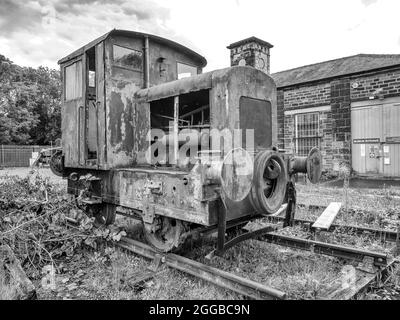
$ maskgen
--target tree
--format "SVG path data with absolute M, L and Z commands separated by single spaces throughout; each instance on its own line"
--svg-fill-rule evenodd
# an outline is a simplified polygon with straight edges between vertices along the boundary
M 18 66 L 10 60 L 2 55 L 0 55 L 0 144 L 48 144 L 52 141 L 60 137 L 61 116 L 60 113 L 61 105 L 60 101 L 61 87 L 60 76 L 57 70 L 41 67 L 37 69 Z
M 37 89 L 37 96 L 34 111 L 38 118 L 38 122 L 35 127 L 32 128 L 31 132 L 31 136 L 35 138 L 37 144 L 48 144 L 56 139 L 60 137 L 61 117 L 61 104 L 60 100 L 61 90 L 61 84 L 59 71 L 43 67 L 39 67 L 36 71 Z

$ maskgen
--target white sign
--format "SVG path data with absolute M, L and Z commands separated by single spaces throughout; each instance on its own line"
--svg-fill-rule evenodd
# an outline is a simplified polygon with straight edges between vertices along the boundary
M 365 144 L 360 144 L 360 155 L 361 157 L 365 157 Z
M 389 146 L 388 145 L 384 145 L 383 149 L 384 151 L 384 153 L 389 153 Z
M 390 158 L 384 158 L 384 164 L 386 165 L 390 165 Z

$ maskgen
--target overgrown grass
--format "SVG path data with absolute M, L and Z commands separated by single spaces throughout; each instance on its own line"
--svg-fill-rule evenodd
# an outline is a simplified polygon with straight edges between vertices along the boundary
M 319 185 L 314 185 L 309 184 L 305 185 L 297 185 L 298 193 L 298 202 L 305 206 L 297 210 L 296 217 L 303 218 L 316 219 L 322 212 L 322 210 L 309 209 L 310 206 L 326 206 L 331 202 L 342 202 L 342 208 L 335 222 L 340 223 L 366 226 L 374 228 L 383 228 L 396 230 L 400 215 L 400 199 L 397 198 L 397 194 L 400 194 L 400 188 L 391 187 L 387 189 L 347 189 L 347 198 L 343 188 L 331 187 L 326 187 Z
M 242 299 L 236 294 L 173 269 L 165 269 L 151 280 L 139 286 L 133 285 L 138 275 L 143 273 L 149 265 L 150 261 L 115 248 L 106 248 L 101 245 L 95 250 L 90 249 L 76 233 L 70 234 L 62 223 L 62 216 L 78 209 L 73 205 L 68 204 L 65 210 L 59 210 L 56 215 L 59 219 L 45 221 L 45 225 L 34 224 L 34 228 L 22 228 L 16 232 L 13 239 L 5 239 L 7 243 L 15 249 L 21 249 L 17 256 L 25 262 L 24 267 L 38 289 L 38 299 L 203 299 L 207 300 L 224 299 Z M 195 243 L 188 243 L 182 254 L 188 257 L 201 262 L 287 292 L 290 299 L 312 299 L 319 298 L 323 292 L 341 280 L 341 272 L 346 263 L 338 259 L 290 249 L 254 240 L 245 241 L 232 248 L 222 257 L 215 257 L 212 261 L 205 260 L 205 255 L 215 248 L 215 238 L 207 238 Z M 50 182 L 43 178 L 31 177 L 32 180 L 9 177 L 0 177 L 1 232 L 9 231 L 27 221 L 38 217 L 69 200 L 62 198 L 65 194 L 65 185 Z M 385 190 L 347 190 L 347 210 L 341 210 L 336 222 L 394 229 L 398 220 L 399 200 L 395 197 L 400 194 L 396 188 L 389 188 Z M 305 204 L 326 205 L 333 201 L 344 201 L 343 188 L 331 188 L 319 185 L 298 185 L 298 202 Z M 389 247 L 368 236 L 345 235 L 337 231 L 332 233 L 321 233 L 318 240 L 354 246 L 375 251 L 388 252 Z M 52 261 L 57 266 L 55 290 L 41 288 L 41 267 Z M 116 220 L 118 224 L 124 227 L 129 236 L 143 241 L 140 226 L 135 222 L 123 218 Z M 322 212 L 304 207 L 298 209 L 296 216 L 315 219 Z M 0 298 L 7 299 L 12 292 L 12 283 L 0 280 Z M 294 227 L 281 232 L 305 238 L 310 237 L 310 233 L 300 227 Z M 395 288 L 399 286 L 399 273 L 398 268 L 383 288 Z M 25 242 L 30 231 L 38 239 L 31 243 L 33 251 L 14 244 Z M 45 200 L 45 190 L 49 196 L 56 196 L 50 202 L 43 204 L 40 212 L 36 202 Z M 381 287 L 362 296 L 367 300 L 379 295 Z M 45 244 L 44 250 L 37 247 L 37 243 Z M 9 222 L 5 221 L 4 217 L 10 217 Z M 54 199 L 59 199 L 60 203 L 54 203 Z M 36 251 L 36 255 L 28 254 Z M 90 227 L 87 231 L 94 232 Z

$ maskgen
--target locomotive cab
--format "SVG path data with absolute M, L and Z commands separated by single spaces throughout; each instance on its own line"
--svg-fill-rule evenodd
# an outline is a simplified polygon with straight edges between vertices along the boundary
M 206 65 L 206 60 L 201 56 L 187 48 L 169 40 L 146 34 L 121 30 L 114 30 L 95 40 L 59 61 L 62 77 L 63 86 L 62 101 L 62 145 L 65 167 L 105 170 L 132 164 L 135 146 L 133 133 L 135 127 L 133 121 L 136 113 L 133 97 L 134 93 L 141 89 L 178 79 L 183 76 L 194 75 L 202 72 L 202 68 Z
M 205 227 L 224 226 L 237 220 L 248 220 L 275 213 L 288 198 L 288 187 L 294 173 L 306 172 L 312 182 L 318 182 L 321 172 L 321 154 L 315 148 L 306 159 L 280 153 L 277 148 L 277 108 L 275 83 L 269 75 L 254 68 L 240 66 L 202 73 L 206 61 L 202 56 L 175 42 L 151 35 L 129 31 L 113 30 L 59 61 L 63 80 L 62 131 L 62 150 L 53 156 L 51 167 L 55 173 L 68 179 L 68 192 L 78 198 L 81 206 L 101 224 L 113 223 L 118 206 L 125 215 L 143 221 L 146 238 L 157 249 L 165 252 L 179 246 L 191 232 Z

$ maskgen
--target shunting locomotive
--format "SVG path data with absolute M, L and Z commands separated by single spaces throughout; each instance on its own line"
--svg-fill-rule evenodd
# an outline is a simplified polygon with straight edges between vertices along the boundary
M 275 215 L 283 206 L 292 207 L 295 199 L 293 175 L 300 172 L 307 174 L 311 182 L 317 183 L 321 174 L 321 153 L 314 147 L 307 157 L 296 157 L 277 148 L 277 117 L 276 86 L 272 78 L 264 72 L 248 66 L 238 66 L 202 73 L 207 62 L 205 58 L 181 44 L 150 34 L 114 29 L 59 61 L 62 77 L 62 146 L 52 157 L 51 168 L 54 173 L 68 179 L 68 192 L 77 198 L 88 214 L 93 216 L 98 224 L 112 224 L 119 213 L 141 220 L 147 241 L 159 251 L 167 252 L 179 247 L 193 230 L 216 227 L 218 231 L 218 248 L 224 250 L 226 228 L 238 221 L 250 221 L 265 215 Z

